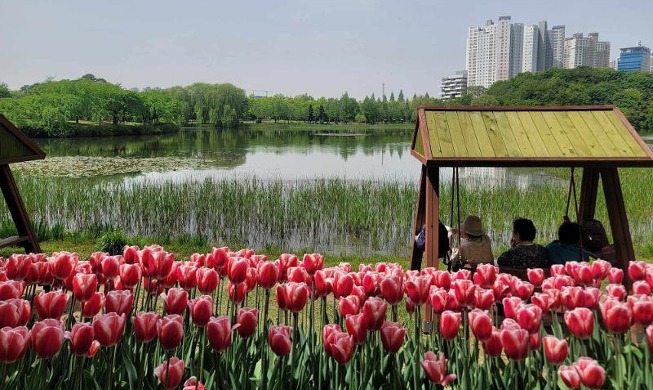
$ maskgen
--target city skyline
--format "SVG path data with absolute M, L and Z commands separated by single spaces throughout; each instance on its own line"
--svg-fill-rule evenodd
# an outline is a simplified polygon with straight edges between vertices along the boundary
M 653 13 L 652 2 L 638 0 L 623 4 L 605 1 L 585 1 L 567 2 L 553 0 L 546 3 L 509 0 L 489 4 L 466 0 L 453 3 L 421 0 L 400 4 L 388 0 L 334 1 L 327 4 L 292 0 L 243 4 L 239 3 L 202 1 L 183 7 L 172 1 L 100 4 L 78 0 L 56 3 L 39 0 L 24 2 L 0 0 L 0 11 L 6 18 L 0 26 L 0 52 L 4 54 L 0 67 L 0 80 L 14 89 L 53 77 L 57 79 L 73 79 L 91 73 L 128 88 L 165 87 L 202 82 L 230 82 L 248 91 L 260 90 L 292 96 L 305 93 L 315 96 L 338 97 L 345 91 L 359 99 L 372 93 L 380 96 L 384 84 L 387 95 L 403 90 L 406 96 L 428 93 L 437 97 L 441 78 L 465 68 L 465 42 L 469 27 L 503 15 L 511 15 L 514 20 L 536 23 L 546 19 L 551 26 L 566 25 L 568 36 L 576 32 L 600 32 L 603 39 L 612 42 L 611 59 L 617 58 L 620 47 L 630 47 L 640 40 L 646 45 L 653 46 L 653 28 L 646 17 Z

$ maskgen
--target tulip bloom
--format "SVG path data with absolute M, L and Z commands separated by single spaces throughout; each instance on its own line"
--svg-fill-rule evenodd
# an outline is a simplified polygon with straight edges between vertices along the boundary
M 268 342 L 270 347 L 276 355 L 281 356 L 285 356 L 289 354 L 291 350 L 292 346 L 291 337 L 292 328 L 288 326 L 279 325 L 275 325 L 270 327 L 268 334 Z
M 653 299 L 649 296 L 639 295 L 641 296 L 628 296 L 628 305 L 632 313 L 632 317 L 633 321 L 641 325 L 647 326 L 653 322 Z
M 651 287 L 647 281 L 641 280 L 639 280 L 632 283 L 632 293 L 635 295 L 651 295 L 652 289 L 651 291 Z
M 380 330 L 382 343 L 385 351 L 389 353 L 396 353 L 400 349 L 403 344 L 406 334 L 406 329 L 398 322 L 384 322 Z
M 649 325 L 646 329 L 646 339 L 649 350 L 652 354 L 653 352 L 653 325 Z
M 495 281 L 498 273 L 498 268 L 492 264 L 479 264 L 477 267 L 473 277 L 474 284 L 482 288 L 488 289 L 491 288 Z
M 507 357 L 512 360 L 519 361 L 524 359 L 527 357 L 529 349 L 529 334 L 527 330 L 523 329 L 503 329 L 500 334 L 501 342 Z
M 104 303 L 104 294 L 97 292 L 92 295 L 92 297 L 87 301 L 81 304 L 82 308 L 81 312 L 82 318 L 91 318 L 99 313 Z
M 60 290 L 45 292 L 42 291 L 34 297 L 34 303 L 39 319 L 42 320 L 47 318 L 60 319 L 66 307 L 68 300 L 68 295 Z
M 392 276 L 388 277 L 384 277 L 381 281 L 380 284 L 380 289 L 382 297 L 391 305 L 395 305 L 402 301 L 404 291 L 402 278 L 399 276 Z
M 249 267 L 249 262 L 244 258 L 232 258 L 228 264 L 228 277 L 231 282 L 235 284 L 242 283 L 244 282 L 247 276 L 247 270 Z
M 372 297 L 364 302 L 362 313 L 363 313 L 363 318 L 367 325 L 367 330 L 372 331 L 379 330 L 384 323 L 387 309 L 387 303 L 381 298 L 376 297 Z
M 364 314 L 357 314 L 348 316 L 345 321 L 345 325 L 348 333 L 352 336 L 353 341 L 356 345 L 360 345 L 365 343 L 367 339 L 367 330 L 368 332 L 367 324 L 363 315 Z
M 515 294 L 521 298 L 523 300 L 528 300 L 528 298 L 532 295 L 534 291 L 534 287 L 531 283 L 519 280 L 515 284 Z
M 157 323 L 161 316 L 153 312 L 141 312 L 132 318 L 134 327 L 133 327 L 136 338 L 139 342 L 146 343 L 152 341 L 157 335 Z
M 173 271 L 174 255 L 166 252 L 159 246 L 144 247 L 140 252 L 140 259 L 142 267 L 143 276 L 155 279 L 161 281 L 169 276 L 169 274 Z
M 312 254 L 304 254 L 302 265 L 310 275 L 313 275 L 316 271 L 324 268 L 324 257 L 318 253 L 314 253 Z
M 421 305 L 427 302 L 429 295 L 430 288 L 431 284 L 431 278 L 428 276 L 419 276 L 407 279 L 404 284 L 406 293 L 411 300 L 415 305 Z
M 520 326 L 531 334 L 539 332 L 542 316 L 542 310 L 537 306 L 533 304 L 527 304 L 519 307 L 516 312 L 517 316 L 517 320 Z
M 479 309 L 484 310 L 489 310 L 495 302 L 495 296 L 493 291 L 488 289 L 479 288 L 476 289 L 474 296 L 474 306 Z
M 354 285 L 354 281 L 351 275 L 340 271 L 334 272 L 333 287 L 333 293 L 336 298 L 343 297 L 350 295 Z
M 648 264 L 642 261 L 630 261 L 628 268 L 628 274 L 631 281 L 634 282 L 640 280 L 646 280 L 646 273 Z
M 76 253 L 62 252 L 55 252 L 53 256 L 50 261 L 50 270 L 55 279 L 63 280 L 72 274 L 77 265 L 78 261 L 78 256 Z
M 212 297 L 208 295 L 203 295 L 199 297 L 191 300 L 190 300 L 188 304 L 190 310 L 191 318 L 194 324 L 201 327 L 206 326 L 210 319 L 212 315 L 213 306 Z
M 72 288 L 75 299 L 81 302 L 85 302 L 91 299 L 96 292 L 97 288 L 97 276 L 94 274 L 81 274 L 75 274 L 72 279 Z
M 46 319 L 42 321 L 34 323 L 30 333 L 31 337 L 31 344 L 34 351 L 40 358 L 49 359 L 53 357 L 60 349 L 62 345 L 64 337 L 64 325 L 61 321 L 53 319 Z
M 492 328 L 492 332 L 489 338 L 483 342 L 484 348 L 485 353 L 489 356 L 493 357 L 497 357 L 501 355 L 503 351 L 503 346 L 501 342 L 501 337 L 500 339 L 501 332 L 495 328 Z
M 577 371 L 583 384 L 589 388 L 593 389 L 597 389 L 602 387 L 605 381 L 606 376 L 605 371 L 598 363 L 596 360 L 586 357 L 581 357 L 573 364 Z
M 229 317 L 225 316 L 221 316 L 219 317 L 212 317 L 206 327 L 206 335 L 212 348 L 219 353 L 225 351 L 231 344 L 231 323 Z
M 184 381 L 183 388 L 182 390 L 205 390 L 204 384 L 200 382 L 198 383 L 197 377 L 193 376 Z
M 561 365 L 558 370 L 558 376 L 562 379 L 566 386 L 572 389 L 576 389 L 580 388 L 581 383 L 581 379 L 579 374 L 574 366 Z
M 0 301 L 0 328 L 7 327 L 14 327 L 26 325 L 31 315 L 31 310 L 29 301 L 16 298 L 12 298 L 4 301 Z
M 586 308 L 578 308 L 565 312 L 564 317 L 567 327 L 572 335 L 578 338 L 587 339 L 591 336 L 594 326 L 594 316 L 592 311 Z
M 131 311 L 133 306 L 134 296 L 132 292 L 128 290 L 115 290 L 108 292 L 105 298 L 105 313 L 114 312 L 119 315 L 124 314 L 129 315 Z
M 176 357 L 172 357 L 155 368 L 154 372 L 158 379 L 160 384 L 166 389 L 173 389 L 177 388 L 182 379 L 185 367 L 184 361 Z
M 449 310 L 447 310 L 442 313 L 440 320 L 439 327 L 440 334 L 447 340 L 451 340 L 457 337 L 460 327 L 462 318 L 461 313 L 454 312 Z
M 183 325 L 183 317 L 177 314 L 173 314 L 160 318 L 157 322 L 157 333 L 159 342 L 164 349 L 169 351 L 177 347 L 181 343 L 184 334 Z
M 188 292 L 180 288 L 170 288 L 166 294 L 161 294 L 161 298 L 164 298 L 165 310 L 167 314 L 183 314 L 186 309 L 188 305 Z
M 459 305 L 466 307 L 472 306 L 474 302 L 475 292 L 477 286 L 470 280 L 463 280 L 459 279 L 452 282 L 451 287 L 454 292 Z
M 67 337 L 70 341 L 70 351 L 74 354 L 78 356 L 85 356 L 90 350 L 94 340 L 94 332 L 93 325 L 89 323 L 76 323 L 72 328 L 70 332 Z
M 13 299 L 19 299 L 22 294 L 24 286 L 24 282 L 8 281 L 0 281 L 0 302 L 2 302 Z
M 120 256 L 105 256 L 101 262 L 102 275 L 107 279 L 113 279 L 119 275 L 120 271 Z
M 279 271 L 277 265 L 273 262 L 269 261 L 265 261 L 259 263 L 257 267 L 258 278 L 258 284 L 263 288 L 268 290 L 272 288 L 277 282 L 279 277 Z
M 627 304 L 613 299 L 608 299 L 601 304 L 601 311 L 604 324 L 608 332 L 620 334 L 625 332 L 630 328 L 632 320 L 631 312 Z
M 190 290 L 197 287 L 197 268 L 195 264 L 191 262 L 187 262 L 178 266 L 176 270 L 177 274 L 177 279 L 180 287 L 186 290 Z
M 141 267 L 139 263 L 133 264 L 124 264 L 120 265 L 119 271 L 120 275 L 120 280 L 123 286 L 127 289 L 133 289 L 137 285 L 140 280 L 142 274 Z
M 474 309 L 468 313 L 469 326 L 471 330 L 475 337 L 481 341 L 487 341 L 492 335 L 493 327 L 492 320 L 488 312 L 478 309 Z
M 551 304 L 552 299 L 551 299 L 550 295 L 549 295 L 545 293 L 535 293 L 531 298 L 531 302 L 535 305 L 540 308 L 543 313 L 545 313 L 549 311 Z
M 544 271 L 542 268 L 538 268 L 532 269 L 528 268 L 530 269 L 527 269 L 527 276 L 530 283 L 537 287 L 541 286 L 545 278 Z
M 360 310 L 360 299 L 356 295 L 351 295 L 346 297 L 338 299 L 338 307 L 341 318 L 345 318 L 350 315 L 354 315 L 359 314 Z
M 9 280 L 21 281 L 25 279 L 31 267 L 32 261 L 31 256 L 22 254 L 12 254 L 7 260 L 5 267 L 6 275 Z
M 276 298 L 278 305 L 281 310 L 288 310 L 294 313 L 299 313 L 305 306 L 307 302 L 309 290 L 305 283 L 301 283 L 289 282 L 278 286 L 277 285 Z
M 0 328 L 0 363 L 5 364 L 10 364 L 22 359 L 30 344 L 30 332 L 26 327 L 22 326 L 20 327 L 6 327 Z
M 101 346 L 110 347 L 118 343 L 123 335 L 126 321 L 126 317 L 125 314 L 119 315 L 115 313 L 109 313 L 107 314 L 96 317 L 93 323 L 93 327 L 95 334 L 95 339 L 100 342 Z
M 610 284 L 606 286 L 606 291 L 608 295 L 609 296 L 616 299 L 620 301 L 624 301 L 628 295 L 628 294 L 625 288 L 622 284 Z
M 593 278 L 597 280 L 604 280 L 608 276 L 611 269 L 612 269 L 612 265 L 607 261 L 599 259 L 597 259 L 592 262 L 591 267 Z
M 613 267 L 608 271 L 608 279 L 610 283 L 621 284 L 623 280 L 624 274 L 623 270 L 619 268 Z
M 504 313 L 506 318 L 517 319 L 517 310 L 523 302 L 521 298 L 517 297 L 510 297 L 508 298 L 504 298 L 502 302 L 503 304 Z
M 552 364 L 557 365 L 562 363 L 566 358 L 568 354 L 568 344 L 566 339 L 561 340 L 553 336 L 548 335 L 544 337 L 544 351 L 546 359 Z
M 337 330 L 333 332 L 329 333 L 324 343 L 324 348 L 328 355 L 332 357 L 340 364 L 345 364 L 349 362 L 353 356 L 354 348 L 354 344 L 352 336 L 344 332 Z
M 429 351 L 424 354 L 424 359 L 420 362 L 429 379 L 433 382 L 440 385 L 445 386 L 456 378 L 455 374 L 446 375 L 446 365 L 447 361 L 442 351 L 436 358 L 435 352 Z
M 239 308 L 237 314 L 237 323 L 234 328 L 239 332 L 240 337 L 245 338 L 249 337 L 254 334 L 256 330 L 258 318 L 258 309 L 254 308 Z

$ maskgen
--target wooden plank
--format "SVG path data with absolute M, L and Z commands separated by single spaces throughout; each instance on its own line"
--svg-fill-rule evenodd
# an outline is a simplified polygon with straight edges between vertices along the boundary
M 459 112 L 459 115 L 465 116 L 467 115 L 471 121 L 473 130 L 477 138 L 478 144 L 481 151 L 482 157 L 487 158 L 492 158 L 497 156 L 496 152 L 493 147 L 488 136 L 484 121 L 482 116 L 480 112 L 471 112 L 468 114 L 463 112 Z
M 12 246 L 15 246 L 22 243 L 27 241 L 29 237 L 23 236 L 10 236 L 10 237 L 0 240 L 0 248 Z
M 580 157 L 575 147 L 568 137 L 566 133 L 562 128 L 562 126 L 554 116 L 552 112 L 547 112 L 543 113 L 541 112 L 536 114 L 541 115 L 558 145 L 561 151 L 564 156 Z
M 426 194 L 425 205 L 426 217 L 425 221 L 426 227 L 425 259 L 427 267 L 438 267 L 438 245 L 439 197 L 439 167 L 431 167 L 427 166 L 426 175 Z
M 575 106 L 571 105 L 567 106 L 522 106 L 518 105 L 512 106 L 455 106 L 430 105 L 423 105 L 418 108 L 430 111 L 577 111 L 600 110 L 612 110 L 617 106 L 611 105 L 587 105 Z
M 420 109 L 418 112 L 418 127 L 424 149 L 424 156 L 427 160 L 433 158 L 433 154 L 431 149 L 431 145 L 428 134 L 429 134 L 428 126 L 426 118 L 426 114 L 425 111 Z
M 497 157 L 510 157 L 505 144 L 501 135 L 501 130 L 500 130 L 492 112 L 482 112 L 481 116 L 485 125 L 486 133 L 488 137 L 494 151 Z
M 581 113 L 577 112 L 567 112 L 566 115 L 575 127 L 577 131 L 584 140 L 585 144 L 589 149 L 592 157 L 605 157 L 607 152 L 606 148 L 603 147 L 600 141 L 603 133 L 600 131 L 595 131 L 594 127 L 588 125 L 583 119 Z
M 582 129 L 577 128 L 566 112 L 562 111 L 553 112 L 547 113 L 548 115 L 552 115 L 560 126 L 561 130 L 567 137 L 576 151 L 576 153 L 579 157 L 584 156 L 589 157 L 593 157 L 592 151 L 585 141 L 584 132 Z
M 454 149 L 454 155 L 462 157 L 469 157 L 470 155 L 468 150 L 468 146 L 464 137 L 458 121 L 458 117 L 456 113 L 448 112 L 444 112 L 444 118 L 443 120 L 447 127 L 452 140 L 453 145 Z
M 632 156 L 639 157 L 643 157 L 647 155 L 634 137 L 630 134 L 628 130 L 620 120 L 613 112 L 600 111 L 594 113 L 595 116 L 604 127 L 606 132 L 608 128 L 621 138 L 623 142 L 630 150 Z
M 453 141 L 446 123 L 445 113 L 441 112 L 434 112 L 429 116 L 433 119 L 429 123 L 429 137 L 432 143 L 434 139 L 438 140 L 440 147 L 440 156 L 445 157 L 457 157 L 454 150 Z M 438 157 L 434 152 L 434 158 Z
M 537 156 L 532 144 L 516 112 L 504 112 L 510 129 L 523 157 L 533 157 Z
M 411 270 L 420 270 L 423 256 L 423 251 L 417 248 L 415 237 L 421 229 L 421 227 L 425 222 L 425 218 L 426 186 L 426 165 L 422 165 L 420 179 L 419 189 L 415 216 L 415 220 L 413 232 L 413 245 L 411 257 Z
M 583 170 L 581 184 L 581 190 L 579 200 L 579 216 L 578 221 L 579 223 L 585 219 L 593 219 L 595 215 L 597 195 L 598 193 L 599 170 L 595 168 L 584 168 Z
M 618 144 L 621 140 L 615 138 L 614 134 L 610 134 L 613 132 L 606 132 L 604 128 L 597 119 L 591 112 L 579 114 L 579 115 L 586 124 L 591 130 L 605 151 L 604 157 L 630 157 L 630 151 L 626 148 L 620 148 Z
M 545 147 L 549 153 L 548 157 L 572 157 L 567 151 L 562 149 L 562 148 L 542 114 L 541 112 L 530 112 L 529 115 L 535 126 L 537 132 L 540 136 Z
M 440 140 L 437 134 L 435 119 L 432 113 L 425 113 L 426 126 L 428 131 L 423 135 L 426 135 L 427 141 L 430 145 L 430 150 L 431 156 L 430 158 L 442 156 L 442 149 L 440 144 Z
M 524 157 L 520 145 L 525 142 L 518 142 L 512 131 L 511 126 L 509 122 L 505 112 L 501 111 L 493 111 L 492 114 L 496 122 L 501 136 L 507 151 L 508 155 L 515 158 L 519 158 Z
M 551 155 L 558 154 L 559 152 L 557 145 L 549 151 L 546 146 L 536 126 L 528 112 L 516 112 L 516 116 L 519 120 L 522 126 L 521 128 L 528 139 L 532 147 L 536 157 L 547 157 Z
M 632 125 L 627 119 L 621 111 L 616 107 L 615 107 L 612 112 L 621 122 L 626 128 L 630 134 L 636 141 L 642 149 L 647 157 L 653 159 L 653 149 L 649 147 Z
M 452 127 L 453 119 L 449 122 L 451 130 L 455 131 L 459 128 L 462 134 L 467 147 L 469 157 L 479 157 L 484 156 L 480 146 L 470 117 L 467 113 L 457 112 L 451 112 L 457 119 Z

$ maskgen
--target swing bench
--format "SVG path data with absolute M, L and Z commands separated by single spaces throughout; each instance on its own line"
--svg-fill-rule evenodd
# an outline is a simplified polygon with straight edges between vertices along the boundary
M 582 170 L 580 194 L 576 201 L 575 178 L 570 181 L 570 200 L 573 192 L 578 223 L 582 226 L 594 219 L 599 182 L 601 178 L 613 240 L 614 264 L 626 271 L 629 262 L 635 260 L 635 256 L 617 168 L 636 167 L 653 167 L 653 153 L 616 106 L 510 107 L 468 107 L 427 106 L 419 108 L 410 153 L 421 162 L 421 173 L 415 217 L 414 235 L 425 225 L 425 246 L 423 254 L 426 267 L 438 267 L 438 239 L 437 228 L 440 215 L 440 168 L 447 167 L 564 167 Z M 413 245 L 412 264 L 421 265 L 422 251 Z M 508 270 L 515 274 L 526 270 Z

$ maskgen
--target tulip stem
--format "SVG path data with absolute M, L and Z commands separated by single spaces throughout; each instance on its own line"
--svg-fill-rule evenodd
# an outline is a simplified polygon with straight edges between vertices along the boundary
M 108 383 L 109 389 L 113 389 L 114 388 L 113 383 L 113 376 L 114 372 L 116 355 L 117 351 L 117 345 L 118 344 L 114 345 L 113 350 L 111 364 L 109 371 L 109 379 Z
M 169 387 L 168 384 L 169 369 L 170 365 L 171 351 L 167 351 L 167 360 L 163 383 L 164 389 L 166 389 Z
M 6 363 L 2 363 L 2 368 L 0 372 L 0 390 L 2 390 L 6 381 L 7 364 Z
M 198 378 L 196 382 L 195 390 L 198 390 L 199 383 L 202 381 L 202 376 L 204 369 L 203 370 L 204 365 L 205 345 L 206 344 L 205 335 L 205 327 L 200 327 L 199 332 L 198 338 L 200 339 L 200 364 Z
M 263 390 L 267 390 L 268 372 L 268 349 L 266 344 L 265 347 L 261 349 L 262 366 L 261 375 L 261 382 L 263 386 Z M 268 316 L 270 296 L 270 290 L 265 288 L 265 300 L 264 304 L 263 325 L 263 340 L 267 339 L 268 331 Z

